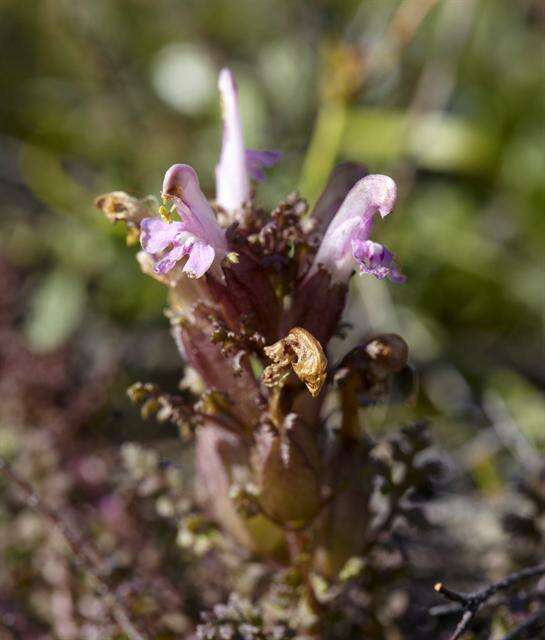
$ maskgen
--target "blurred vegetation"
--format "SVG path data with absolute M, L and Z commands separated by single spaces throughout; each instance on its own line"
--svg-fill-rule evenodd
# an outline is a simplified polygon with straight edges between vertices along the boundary
M 258 195 L 267 206 L 297 187 L 313 202 L 335 162 L 351 158 L 396 178 L 400 187 L 399 206 L 378 233 L 400 258 L 410 281 L 402 288 L 361 278 L 354 282 L 352 341 L 370 328 L 398 331 L 408 339 L 420 377 L 419 414 L 433 417 L 441 437 L 460 448 L 484 428 L 496 433 L 497 447 L 490 450 L 493 467 L 498 449 L 506 460 L 534 458 L 543 446 L 544 384 L 542 318 L 545 289 L 544 257 L 545 217 L 544 48 L 545 13 L 539 0 L 344 0 L 315 2 L 196 0 L 96 0 L 87 3 L 68 0 L 4 0 L 0 4 L 0 33 L 4 51 L 0 59 L 0 130 L 1 252 L 24 275 L 17 326 L 32 351 L 49 352 L 81 337 L 105 345 L 123 336 L 124 345 L 139 345 L 138 355 L 121 356 L 119 380 L 131 380 L 133 370 L 173 375 L 179 365 L 168 344 L 163 288 L 141 274 L 119 228 L 109 226 L 92 207 L 96 194 L 121 188 L 140 196 L 158 192 L 165 168 L 180 160 L 195 165 L 208 192 L 213 193 L 213 172 L 220 144 L 220 122 L 215 76 L 222 65 L 232 66 L 239 80 L 248 146 L 282 149 L 284 157 Z M 507 432 L 523 443 L 518 449 L 501 440 Z M 490 474 L 479 475 L 480 456 L 474 478 L 490 485 Z

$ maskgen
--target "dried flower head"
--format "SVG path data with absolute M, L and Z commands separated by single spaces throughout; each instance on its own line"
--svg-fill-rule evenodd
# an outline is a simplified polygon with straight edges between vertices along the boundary
M 112 223 L 116 223 L 122 221 L 126 223 L 128 231 L 127 236 L 127 245 L 133 245 L 138 241 L 139 233 L 139 226 L 143 219 L 150 215 L 157 205 L 156 199 L 152 196 L 148 196 L 142 199 L 135 198 L 123 191 L 114 191 L 98 196 L 94 202 L 95 206 L 102 211 L 108 220 Z
M 314 398 L 319 394 L 326 379 L 327 359 L 321 345 L 310 332 L 300 327 L 295 327 L 289 331 L 286 337 L 269 346 L 264 349 L 265 353 L 273 362 L 263 371 L 263 382 L 268 386 L 281 386 L 292 369 L 300 380 L 305 384 Z

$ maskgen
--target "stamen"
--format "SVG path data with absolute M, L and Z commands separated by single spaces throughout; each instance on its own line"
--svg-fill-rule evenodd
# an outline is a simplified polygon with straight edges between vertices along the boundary
M 162 220 L 167 223 L 171 223 L 172 221 L 172 208 L 170 211 L 163 205 L 162 204 L 159 208 L 159 213 Z

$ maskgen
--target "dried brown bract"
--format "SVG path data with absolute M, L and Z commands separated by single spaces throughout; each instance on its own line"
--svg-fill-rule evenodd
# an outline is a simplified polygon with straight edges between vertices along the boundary
M 263 382 L 268 386 L 281 386 L 292 369 L 300 380 L 305 384 L 314 398 L 319 394 L 326 378 L 327 364 L 327 359 L 320 343 L 306 330 L 300 327 L 295 327 L 289 331 L 286 337 L 264 349 L 265 353 L 273 362 L 263 371 Z
M 148 197 L 141 199 L 136 198 L 123 191 L 114 191 L 109 193 L 101 195 L 96 198 L 94 203 L 96 207 L 102 211 L 111 223 L 116 223 L 121 220 L 126 223 L 128 232 L 127 237 L 127 242 L 130 246 L 138 241 L 140 222 L 146 217 L 151 215 L 153 210 L 157 208 L 157 203 L 153 197 Z

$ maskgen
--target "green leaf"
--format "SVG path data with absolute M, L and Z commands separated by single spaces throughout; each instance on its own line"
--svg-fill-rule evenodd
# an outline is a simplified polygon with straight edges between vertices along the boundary
M 24 333 L 33 350 L 42 352 L 53 350 L 65 342 L 71 335 L 81 321 L 86 301 L 86 295 L 83 281 L 75 274 L 58 268 L 44 277 L 35 292 L 31 300 L 29 313 L 24 326 Z
M 401 158 L 409 158 L 419 166 L 436 171 L 471 173 L 482 173 L 489 169 L 496 157 L 497 149 L 491 136 L 468 119 L 439 112 L 431 112 L 416 114 L 401 110 L 364 107 L 357 107 L 350 110 L 347 115 L 340 150 L 343 156 L 368 162 L 389 164 Z

